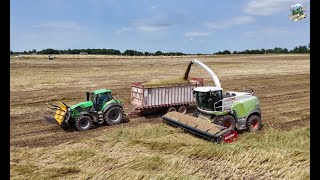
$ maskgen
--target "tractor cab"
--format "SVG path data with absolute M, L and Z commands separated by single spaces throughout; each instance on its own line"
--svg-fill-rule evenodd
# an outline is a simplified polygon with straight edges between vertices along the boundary
M 194 95 L 196 99 L 197 106 L 199 109 L 200 110 L 209 112 L 216 111 L 220 111 L 221 109 L 222 102 L 221 100 L 223 99 L 222 95 L 222 91 L 223 89 L 219 87 L 205 86 L 207 87 L 198 87 L 193 89 Z
M 87 101 L 91 101 L 93 104 L 93 108 L 97 111 L 101 111 L 104 105 L 109 101 L 113 99 L 112 95 L 111 94 L 111 90 L 103 89 L 99 89 L 101 90 L 96 90 L 92 92 L 86 92 L 87 97 Z

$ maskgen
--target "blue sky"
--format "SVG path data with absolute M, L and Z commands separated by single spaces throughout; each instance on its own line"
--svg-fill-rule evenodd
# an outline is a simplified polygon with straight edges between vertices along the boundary
M 212 53 L 227 49 L 232 51 L 236 50 L 255 49 L 280 47 L 290 49 L 299 45 L 307 45 L 310 41 L 310 16 L 300 21 L 294 22 L 288 19 L 290 5 L 297 3 L 304 5 L 309 16 L 310 0 L 235 0 L 231 1 L 193 0 L 184 1 L 180 0 L 73 0 L 10 0 L 10 49 L 14 51 L 21 51 L 34 49 L 39 50 L 47 48 L 61 49 L 90 48 L 98 48 L 117 49 L 123 52 L 127 49 L 154 52 L 158 50 L 165 52 L 177 51 L 187 53 Z

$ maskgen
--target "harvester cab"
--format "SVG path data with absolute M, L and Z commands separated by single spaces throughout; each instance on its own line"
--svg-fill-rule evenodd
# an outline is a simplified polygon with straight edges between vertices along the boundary
M 163 116 L 164 121 L 172 125 L 180 127 L 186 130 L 203 137 L 218 142 L 224 141 L 227 142 L 231 142 L 237 138 L 237 130 L 243 130 L 256 131 L 261 128 L 261 114 L 259 102 L 257 97 L 253 95 L 253 92 L 242 92 L 230 91 L 224 92 L 221 86 L 219 78 L 216 75 L 208 66 L 197 60 L 191 60 L 185 74 L 185 78 L 187 78 L 192 64 L 196 64 L 198 65 L 208 72 L 214 82 L 215 86 L 209 86 L 197 87 L 193 89 L 194 97 L 196 100 L 197 110 L 194 114 L 195 117 L 175 112 L 169 112 Z
M 68 125 L 75 126 L 77 130 L 81 131 L 90 129 L 93 124 L 99 124 L 106 123 L 109 125 L 113 125 L 121 123 L 124 115 L 122 102 L 112 97 L 111 90 L 105 89 L 100 89 L 90 92 L 86 92 L 86 101 L 76 104 L 71 107 L 62 102 L 60 102 L 59 106 L 50 104 L 56 109 L 55 118 L 56 122 L 63 127 Z

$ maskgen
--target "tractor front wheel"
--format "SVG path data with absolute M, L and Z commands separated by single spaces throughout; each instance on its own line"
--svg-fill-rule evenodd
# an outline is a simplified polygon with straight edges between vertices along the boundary
M 92 126 L 92 119 L 90 117 L 86 116 L 82 116 L 78 117 L 75 121 L 75 126 L 78 131 L 82 131 L 89 130 Z
M 226 115 L 218 117 L 215 123 L 216 124 L 229 128 L 231 130 L 235 130 L 235 118 L 231 115 Z
M 116 106 L 115 106 L 113 107 L 112 107 L 108 110 L 107 111 L 105 114 L 104 119 L 105 117 L 105 122 L 109 125 L 113 125 L 121 123 L 123 120 L 123 111 L 120 107 Z
M 252 115 L 248 118 L 247 122 L 247 126 L 250 132 L 257 131 L 261 128 L 261 118 L 257 115 Z

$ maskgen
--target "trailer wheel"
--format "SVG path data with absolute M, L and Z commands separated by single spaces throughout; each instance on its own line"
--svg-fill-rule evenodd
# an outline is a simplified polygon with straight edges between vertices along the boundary
M 75 126 L 78 131 L 82 131 L 89 130 L 92 126 L 92 119 L 90 117 L 86 116 L 82 116 L 78 117 L 75 121 Z
M 261 127 L 261 118 L 257 115 L 252 115 L 248 118 L 247 122 L 247 126 L 250 132 L 258 131 Z
M 185 106 L 181 106 L 178 108 L 178 112 L 185 114 L 187 113 L 187 107 Z
M 107 110 L 107 112 L 105 114 L 105 121 L 106 121 L 108 125 L 113 125 L 121 123 L 123 120 L 123 111 L 120 107 L 116 106 L 114 106 Z
M 216 124 L 229 128 L 231 130 L 235 130 L 235 118 L 233 116 L 229 115 L 226 115 L 218 117 L 215 123 Z
M 168 108 L 167 112 L 177 111 L 175 107 L 171 107 L 169 108 Z

